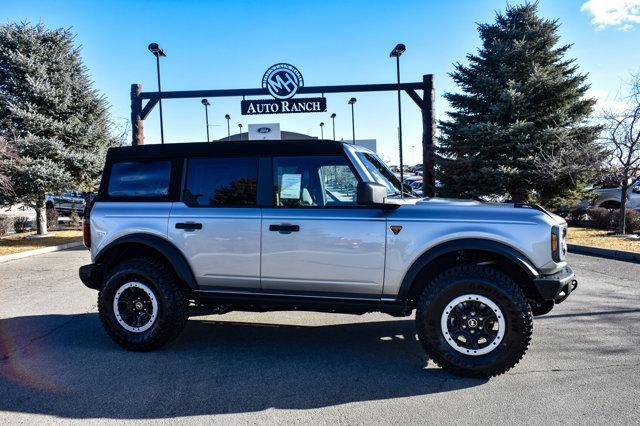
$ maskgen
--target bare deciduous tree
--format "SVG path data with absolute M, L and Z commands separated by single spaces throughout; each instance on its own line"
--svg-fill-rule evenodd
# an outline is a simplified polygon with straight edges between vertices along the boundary
M 611 149 L 613 162 L 619 169 L 621 173 L 621 210 L 619 228 L 621 234 L 626 234 L 626 202 L 630 185 L 640 171 L 640 73 L 635 73 L 630 81 L 629 107 L 624 112 L 618 112 L 610 111 L 605 113 L 605 118 L 608 123 L 603 136 Z

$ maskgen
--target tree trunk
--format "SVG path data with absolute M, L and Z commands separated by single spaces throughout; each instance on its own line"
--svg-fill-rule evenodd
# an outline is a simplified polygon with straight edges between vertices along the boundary
M 46 205 L 44 192 L 38 196 L 36 204 L 36 217 L 37 235 L 47 235 L 48 231 L 47 228 L 47 224 Z
M 527 196 L 527 194 L 525 190 L 519 188 L 517 189 L 513 189 L 509 190 L 509 194 L 513 203 L 522 203 L 526 202 Z
M 626 212 L 627 196 L 629 185 L 626 183 L 622 185 L 621 192 L 621 203 L 620 212 L 619 227 L 619 231 L 622 235 L 626 234 Z M 629 182 L 626 178 L 624 182 Z

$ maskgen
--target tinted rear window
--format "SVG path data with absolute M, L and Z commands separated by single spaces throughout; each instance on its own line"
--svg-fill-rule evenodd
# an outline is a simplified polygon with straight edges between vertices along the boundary
M 257 192 L 258 160 L 254 157 L 220 157 L 218 158 L 196 158 L 189 161 L 186 185 L 183 199 L 186 205 L 195 206 L 243 206 L 256 204 Z
M 171 175 L 171 161 L 154 161 L 152 162 L 122 162 L 113 164 L 111 170 L 108 188 L 108 195 L 112 197 L 164 197 L 168 195 Z

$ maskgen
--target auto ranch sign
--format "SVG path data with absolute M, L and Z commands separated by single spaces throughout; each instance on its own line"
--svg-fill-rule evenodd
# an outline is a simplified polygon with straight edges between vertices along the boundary
M 283 63 L 279 63 L 269 68 L 265 73 L 262 80 L 262 87 L 267 89 L 274 99 L 246 100 L 241 100 L 241 115 L 248 115 L 291 113 L 325 112 L 327 108 L 326 98 L 322 97 L 312 98 L 299 98 L 293 99 L 299 88 L 305 84 L 302 75 L 298 69 L 289 64 Z

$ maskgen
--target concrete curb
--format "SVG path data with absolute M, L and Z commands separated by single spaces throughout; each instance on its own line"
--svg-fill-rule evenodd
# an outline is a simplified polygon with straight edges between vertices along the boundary
M 568 244 L 567 247 L 569 252 L 606 258 L 640 263 L 640 253 L 629 252 L 625 251 L 606 249 L 580 245 Z
M 84 242 L 80 241 L 76 241 L 78 242 L 73 242 L 55 246 L 45 247 L 38 249 L 31 250 L 0 256 L 0 263 L 6 262 L 19 259 L 38 255 L 67 249 L 82 246 Z

